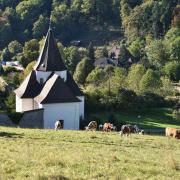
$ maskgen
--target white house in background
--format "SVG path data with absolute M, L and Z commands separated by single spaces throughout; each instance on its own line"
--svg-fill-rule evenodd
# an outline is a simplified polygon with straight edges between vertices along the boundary
M 22 112 L 39 109 L 44 109 L 44 115 L 43 120 L 44 128 L 54 128 L 54 125 L 57 120 L 63 120 L 64 125 L 64 129 L 70 129 L 79 130 L 80 117 L 84 118 L 84 96 L 68 71 L 63 62 L 55 40 L 51 28 L 49 28 L 45 41 L 44 45 L 37 62 L 33 69 L 27 77 L 23 82 L 18 89 L 15 90 L 16 98 L 16 112 Z

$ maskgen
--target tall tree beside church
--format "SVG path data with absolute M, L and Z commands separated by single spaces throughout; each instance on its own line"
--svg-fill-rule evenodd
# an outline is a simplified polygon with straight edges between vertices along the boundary
M 88 57 L 89 57 L 92 64 L 94 63 L 95 59 L 95 52 L 92 42 L 91 42 L 88 47 Z
M 160 75 L 158 74 L 159 73 L 150 69 L 148 70 L 147 70 L 146 74 L 143 76 L 140 82 L 140 90 L 143 92 L 150 92 L 154 93 L 158 91 L 162 85 L 162 80 L 161 82 Z
M 75 80 L 78 84 L 82 84 L 82 85 L 84 84 L 86 79 L 88 75 L 92 70 L 92 65 L 89 58 L 85 58 L 81 60 L 78 64 L 75 71 L 74 76 L 73 76 Z

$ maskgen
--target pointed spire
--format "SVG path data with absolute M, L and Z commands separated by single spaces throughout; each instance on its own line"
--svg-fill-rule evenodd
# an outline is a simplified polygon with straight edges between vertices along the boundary
M 49 21 L 49 30 L 52 30 L 52 18 L 50 16 Z
M 53 32 L 51 26 L 51 22 L 50 20 L 50 24 L 48 32 L 46 36 L 45 42 L 42 50 L 39 57 L 37 62 L 35 66 L 34 65 L 34 70 L 43 71 L 61 71 L 66 70 L 66 68 L 61 57 L 56 41 L 54 37 Z

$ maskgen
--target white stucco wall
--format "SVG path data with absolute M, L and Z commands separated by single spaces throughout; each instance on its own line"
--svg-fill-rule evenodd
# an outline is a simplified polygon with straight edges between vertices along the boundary
M 20 98 L 16 95 L 16 112 L 22 112 L 22 99 Z
M 39 109 L 40 107 L 39 106 L 39 102 L 38 104 L 35 100 L 34 103 L 33 108 L 35 109 Z
M 22 112 L 32 110 L 34 109 L 34 103 L 33 99 L 22 99 L 17 96 L 16 97 L 16 112 Z
M 36 71 L 36 74 L 37 80 L 40 84 L 40 79 L 43 78 L 43 82 L 45 82 L 51 73 L 52 72 L 50 72 Z
M 43 104 L 42 106 L 44 109 L 44 128 L 49 129 L 54 129 L 55 122 L 58 120 L 64 120 L 64 129 L 78 130 L 79 128 L 79 103 L 59 103 L 55 104 Z
M 36 71 L 37 80 L 40 84 L 40 79 L 43 78 L 43 82 L 45 82 L 52 72 L 46 72 L 40 71 Z M 67 79 L 67 71 L 66 70 L 64 71 L 57 71 L 54 73 L 58 75 L 63 79 L 64 79 L 65 82 Z
M 65 83 L 67 79 L 67 71 L 66 70 L 64 71 L 56 71 L 55 74 L 59 75 L 63 80 L 64 78 Z
M 83 116 L 81 117 L 84 118 L 84 109 L 85 103 L 84 105 L 85 100 L 84 96 L 77 96 L 77 99 L 78 97 L 81 101 L 79 104 L 79 116 Z

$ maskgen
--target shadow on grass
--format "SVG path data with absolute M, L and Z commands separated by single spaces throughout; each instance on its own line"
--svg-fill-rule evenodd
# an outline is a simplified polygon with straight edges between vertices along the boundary
M 41 176 L 37 178 L 40 180 L 70 180 L 70 179 L 62 175 L 59 175 L 55 176 L 47 176 L 49 177 L 45 176 Z
M 6 132 L 0 132 L 0 137 L 11 138 L 22 138 L 23 136 L 23 134 L 14 133 Z

